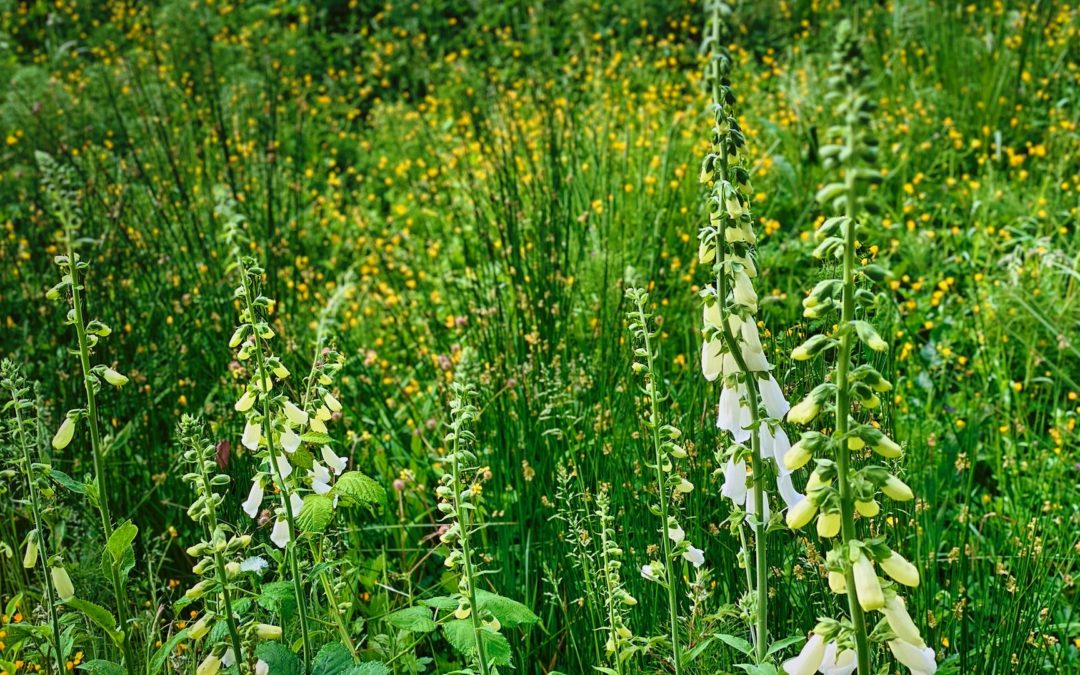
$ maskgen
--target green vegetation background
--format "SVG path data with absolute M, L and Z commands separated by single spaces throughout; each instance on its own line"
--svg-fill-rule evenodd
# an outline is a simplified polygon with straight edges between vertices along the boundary
M 631 591 L 642 601 L 631 613 L 635 634 L 663 633 L 659 590 L 634 577 L 657 538 L 645 507 L 647 486 L 624 315 L 624 285 L 649 283 L 664 330 L 662 369 L 674 394 L 673 411 L 693 446 L 688 530 L 712 567 L 712 606 L 738 598 L 737 543 L 722 526 L 728 510 L 712 481 L 716 390 L 700 377 L 697 233 L 702 214 L 697 164 L 707 145 L 698 45 L 704 18 L 696 2 L 262 2 L 24 2 L 0 1 L 0 322 L 0 348 L 41 384 L 42 413 L 54 428 L 79 395 L 60 310 L 42 299 L 55 280 L 58 227 L 44 212 L 32 152 L 42 149 L 76 168 L 86 187 L 84 235 L 93 239 L 92 312 L 117 329 L 105 356 L 132 378 L 130 386 L 101 396 L 114 442 L 109 460 L 118 518 L 132 517 L 141 528 L 139 597 L 178 597 L 190 568 L 181 544 L 191 529 L 172 431 L 182 412 L 217 413 L 236 398 L 227 343 L 235 318 L 210 192 L 223 183 L 239 198 L 253 226 L 285 343 L 306 355 L 320 309 L 349 270 L 357 284 L 336 318 L 348 447 L 356 466 L 394 486 L 381 513 L 342 532 L 369 631 L 402 600 L 385 585 L 419 598 L 439 585 L 432 492 L 447 382 L 464 368 L 483 389 L 480 434 L 489 524 L 483 544 L 495 588 L 532 606 L 545 626 L 511 642 L 521 671 L 587 673 L 604 649 L 581 555 L 591 542 L 566 522 L 602 483 L 610 486 Z M 1077 666 L 1078 430 L 1080 285 L 1077 7 L 1063 3 L 761 2 L 737 9 L 736 80 L 753 160 L 766 326 L 779 356 L 806 334 L 798 303 L 818 274 L 808 239 L 819 212 L 811 197 L 825 176 L 814 152 L 830 120 L 821 85 L 833 26 L 852 11 L 860 14 L 879 102 L 885 180 L 874 196 L 887 237 L 861 255 L 885 257 L 897 276 L 887 370 L 898 387 L 885 422 L 907 446 L 906 479 L 921 499 L 890 516 L 890 540 L 926 572 L 908 606 L 941 660 L 963 673 L 1065 672 Z M 774 635 L 802 633 L 830 602 L 816 536 L 771 537 Z M 821 374 L 773 356 L 788 397 L 795 401 Z M 67 540 L 96 552 L 93 520 L 73 504 L 66 518 Z M 88 453 L 76 442 L 53 460 L 72 476 L 88 471 Z M 5 598 L 26 584 L 16 556 L 0 560 Z M 704 672 L 728 669 L 733 657 L 717 646 Z M 234 449 L 230 470 L 242 486 L 251 469 Z M 25 525 L 8 512 L 0 533 L 10 542 Z M 236 449 L 240 429 L 215 430 Z M 240 489 L 226 511 L 239 519 Z

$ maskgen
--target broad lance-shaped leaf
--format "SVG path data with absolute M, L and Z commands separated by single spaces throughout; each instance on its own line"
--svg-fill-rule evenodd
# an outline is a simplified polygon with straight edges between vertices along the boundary
M 118 629 L 116 620 L 108 610 L 92 602 L 76 598 L 72 598 L 65 603 L 70 607 L 82 613 L 95 624 L 104 630 L 118 647 L 123 641 L 123 633 Z
M 385 500 L 385 489 L 373 479 L 357 471 L 349 471 L 342 474 L 336 482 L 330 494 L 365 505 L 382 504 Z
M 436 622 L 432 619 L 431 610 L 422 606 L 412 606 L 395 612 L 386 616 L 387 622 L 398 628 L 412 632 L 425 633 L 433 631 L 437 628 Z M 456 600 L 454 606 L 456 607 Z
M 477 603 L 480 608 L 491 612 L 503 626 L 514 627 L 525 625 L 535 625 L 540 619 L 529 608 L 519 602 L 485 590 L 477 589 L 476 594 Z
M 467 619 L 463 620 L 452 620 L 442 625 L 442 629 L 445 637 L 454 649 L 467 657 L 476 658 L 476 639 L 474 635 L 472 622 Z M 482 626 L 479 631 L 480 638 L 483 642 L 485 653 L 490 663 L 497 666 L 511 666 L 511 649 L 509 643 L 503 635 Z
M 92 675 L 126 675 L 127 671 L 120 665 L 110 661 L 98 659 L 82 663 L 79 667 L 80 672 L 90 673 Z
M 297 525 L 305 532 L 320 533 L 324 531 L 332 519 L 334 510 L 333 499 L 326 495 L 309 494 L 303 499 L 303 506 L 296 518 Z
M 134 553 L 132 545 L 138 533 L 138 528 L 130 521 L 126 521 L 114 530 L 106 545 L 107 556 L 103 558 L 103 567 L 110 564 L 113 569 L 118 570 L 122 578 L 126 579 L 127 575 L 134 566 Z M 106 575 L 111 574 L 111 570 L 106 569 Z

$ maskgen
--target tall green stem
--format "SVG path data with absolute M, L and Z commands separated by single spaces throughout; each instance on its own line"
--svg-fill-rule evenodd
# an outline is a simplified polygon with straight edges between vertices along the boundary
M 29 445 L 25 435 L 20 407 L 20 399 L 17 391 L 13 385 L 10 389 L 16 417 L 16 428 L 19 436 L 18 443 L 21 448 L 28 486 L 31 511 L 38 540 L 39 555 L 45 587 L 45 603 L 48 610 L 52 633 L 54 656 L 58 673 L 63 673 L 64 667 L 60 628 L 54 598 L 54 591 L 48 567 L 49 551 L 39 505 L 36 484 L 34 477 Z
M 263 411 L 262 429 L 270 457 L 272 469 L 277 478 L 281 493 L 281 501 L 285 510 L 290 539 L 285 546 L 285 555 L 289 562 L 291 576 L 298 607 L 301 629 L 305 663 L 309 662 L 311 655 L 311 646 L 308 623 L 306 598 L 300 573 L 295 547 L 298 530 L 296 526 L 288 489 L 278 464 L 278 457 L 273 441 L 270 411 L 269 384 L 269 375 L 266 368 L 263 343 L 256 325 L 251 283 L 248 271 L 242 261 L 238 261 L 241 272 L 248 318 L 255 342 L 255 350 L 259 372 Z
M 854 338 L 851 322 L 854 318 L 854 301 L 855 287 L 854 280 L 856 227 L 855 222 L 856 189 L 855 172 L 849 167 L 845 173 L 846 200 L 845 213 L 847 217 L 844 235 L 842 310 L 840 326 L 841 335 L 836 376 L 836 425 L 834 437 L 836 445 L 838 482 L 840 496 L 842 524 L 841 532 L 843 551 L 848 552 L 850 543 L 856 539 L 854 516 L 854 500 L 849 478 L 850 464 L 850 452 L 846 436 L 849 428 L 849 398 L 848 375 Z M 864 613 L 858 600 L 852 566 L 845 559 L 845 571 L 846 591 L 856 644 L 859 675 L 870 675 L 870 654 Z M 854 127 L 849 125 L 847 140 L 849 156 L 854 152 Z
M 472 563 L 469 536 L 469 530 L 468 509 L 465 509 L 461 499 L 460 480 L 460 442 L 457 434 L 455 434 L 454 441 L 452 469 L 453 479 L 454 506 L 458 523 L 461 530 L 460 536 L 464 573 L 467 580 L 471 612 L 470 617 L 474 635 L 481 675 L 489 675 L 490 669 L 487 660 L 486 649 L 482 637 L 480 621 L 475 590 L 475 580 Z
M 73 242 L 75 233 L 70 226 L 71 218 L 65 205 L 62 210 L 65 229 L 65 239 L 71 283 L 74 317 L 74 325 L 76 332 L 83 383 L 87 401 L 87 414 L 91 440 L 96 500 L 106 541 L 110 539 L 114 530 L 110 513 L 103 452 L 97 412 L 95 385 L 91 375 L 90 352 L 83 309 L 79 270 Z M 135 664 L 128 637 L 127 594 L 116 565 L 108 565 L 117 607 L 117 615 L 123 637 L 123 650 L 128 669 L 133 668 Z
M 682 649 L 678 632 L 678 613 L 674 571 L 671 558 L 671 542 L 669 532 L 669 498 L 665 488 L 666 483 L 663 468 L 664 461 L 660 431 L 658 397 L 655 383 L 654 356 L 649 337 L 649 328 L 643 306 L 639 305 L 638 309 L 645 352 L 647 356 L 647 392 L 650 403 L 650 416 L 649 425 L 653 441 L 656 476 L 662 523 L 662 542 L 668 599 L 671 636 L 673 645 L 674 672 L 678 675 L 682 672 Z

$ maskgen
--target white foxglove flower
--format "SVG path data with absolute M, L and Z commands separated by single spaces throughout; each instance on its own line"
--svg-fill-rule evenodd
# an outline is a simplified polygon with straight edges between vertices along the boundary
M 853 565 L 853 570 L 857 596 L 860 606 L 866 611 L 881 609 L 885 604 L 883 592 L 881 585 L 872 561 L 865 554 L 861 553 Z
M 310 418 L 309 422 L 309 426 L 311 430 L 317 433 L 327 433 L 327 428 L 323 420 L 322 420 L 317 416 Z
M 918 570 L 915 566 L 893 550 L 888 557 L 880 561 L 880 565 L 887 575 L 897 582 L 910 587 L 916 587 L 919 585 L 920 577 Z
M 331 393 L 327 392 L 324 396 L 324 402 L 327 408 L 333 412 L 340 412 L 342 409 L 342 405 Z
M 266 662 L 261 659 L 259 659 L 256 664 L 254 671 L 255 675 L 269 675 L 269 666 Z
M 283 407 L 284 412 L 289 421 L 296 425 L 305 425 L 308 421 L 308 414 L 290 401 L 286 399 L 284 402 Z
M 297 433 L 287 426 L 280 436 L 280 442 L 283 449 L 288 453 L 292 453 L 300 446 L 301 438 Z
M 744 270 L 740 270 L 734 274 L 733 300 L 737 304 L 749 308 L 751 312 L 755 312 L 757 308 L 757 294 L 749 277 Z
M 67 416 L 62 423 L 55 434 L 51 442 L 53 448 L 57 450 L 62 450 L 70 443 L 74 435 L 76 428 L 77 416 Z
M 225 652 L 221 659 L 221 665 L 226 668 L 230 668 L 235 662 L 235 655 L 233 650 L 230 646 Z
M 748 515 L 756 515 L 756 504 L 754 496 L 747 494 L 745 509 Z M 763 508 L 764 512 L 762 520 L 766 522 L 770 519 L 771 514 L 769 500 L 767 492 L 763 492 Z
M 330 472 L 322 465 L 317 461 L 313 463 L 313 470 L 308 474 L 312 481 L 312 489 L 317 494 L 326 494 L 332 489 L 330 484 L 331 478 Z
M 264 490 L 260 479 L 257 476 L 253 481 L 248 497 L 242 504 L 243 511 L 251 518 L 255 518 L 259 512 L 264 495 Z
M 693 491 L 694 487 L 693 483 L 684 478 L 682 478 L 677 486 L 675 486 L 675 491 L 678 493 L 685 494 L 689 493 Z
M 121 387 L 129 381 L 127 377 L 113 369 L 106 366 L 103 370 L 103 376 L 107 383 L 116 387 Z
M 257 422 L 253 419 L 249 419 L 246 424 L 243 433 L 241 441 L 243 446 L 251 450 L 257 450 L 261 437 L 261 424 Z
M 813 634 L 804 646 L 798 655 L 783 662 L 782 667 L 784 672 L 788 675 L 814 675 L 822 664 L 825 652 L 825 646 L 824 639 L 819 635 Z
M 929 647 L 921 648 L 898 638 L 888 643 L 890 649 L 897 660 L 910 669 L 912 675 L 933 675 L 937 670 L 934 650 Z
M 328 445 L 323 445 L 321 449 L 321 454 L 324 462 L 334 471 L 335 475 L 340 475 L 347 466 L 347 459 L 337 456 Z
M 220 670 L 221 662 L 220 658 L 211 653 L 201 662 L 196 671 L 196 675 L 216 675 Z
M 744 384 L 738 385 L 738 389 L 729 387 L 725 384 L 722 390 L 718 408 L 717 427 L 730 433 L 735 443 L 743 443 L 750 439 L 750 433 L 747 428 L 752 422 L 751 413 L 748 407 L 743 404 L 742 392 Z
M 724 372 L 724 366 L 725 356 L 722 352 L 723 343 L 721 338 L 715 337 L 710 339 L 705 340 L 702 345 L 701 364 L 704 377 L 709 381 L 714 381 Z
M 779 475 L 786 475 L 791 473 L 783 463 L 783 458 L 791 448 L 789 439 L 785 431 L 778 425 L 775 430 L 766 425 L 760 425 L 759 430 L 759 445 L 762 459 L 773 458 L 777 465 Z
M 276 463 L 279 475 L 282 480 L 289 477 L 293 470 L 292 465 L 285 456 L 278 454 Z
M 290 493 L 290 504 L 293 515 L 296 516 L 300 513 L 304 506 L 303 499 L 295 492 Z
M 233 407 L 238 412 L 246 412 L 252 408 L 256 400 L 256 395 L 252 390 L 247 389 Z
M 737 505 L 741 506 L 746 502 L 747 488 L 746 484 L 747 474 L 747 468 L 745 462 L 729 459 L 725 468 L 724 476 L 725 480 L 720 493 Z
M 787 508 L 791 508 L 806 498 L 803 494 L 798 492 L 793 485 L 790 473 L 782 473 L 777 476 L 777 485 L 778 491 Z
M 683 558 L 687 561 L 694 565 L 695 569 L 700 568 L 704 563 L 704 559 L 703 550 L 695 547 L 693 545 L 689 545 L 687 551 L 683 553 Z
M 290 540 L 289 527 L 288 522 L 284 519 L 277 519 L 273 527 L 270 537 L 271 541 L 278 547 L 284 549 Z
M 668 531 L 668 535 L 672 542 L 677 545 L 685 539 L 685 532 L 677 523 L 673 525 L 669 524 Z
M 788 413 L 790 406 L 775 378 L 770 375 L 769 378 L 764 380 L 760 379 L 757 380 L 761 400 L 765 407 L 770 417 L 781 419 Z
M 653 562 L 642 565 L 640 571 L 643 578 L 650 581 L 658 581 L 663 573 L 664 567 L 658 562 Z
M 850 649 L 839 651 L 835 641 L 831 641 L 826 644 L 823 659 L 818 671 L 824 675 L 851 675 L 857 668 L 857 655 L 855 651 Z
M 918 629 L 907 611 L 904 601 L 900 596 L 895 596 L 887 601 L 881 610 L 884 615 L 890 627 L 899 639 L 921 649 L 926 647 Z

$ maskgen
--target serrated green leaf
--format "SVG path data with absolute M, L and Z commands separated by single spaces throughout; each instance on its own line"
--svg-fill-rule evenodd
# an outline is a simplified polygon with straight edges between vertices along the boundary
M 373 479 L 358 471 L 349 471 L 341 475 L 335 483 L 332 493 L 349 501 L 366 505 L 381 504 L 385 499 L 385 489 Z
M 332 442 L 332 438 L 326 433 L 314 432 L 309 431 L 309 432 L 302 434 L 300 438 L 304 442 L 313 444 L 324 445 Z
M 333 499 L 327 495 L 309 494 L 303 499 L 303 506 L 296 518 L 296 523 L 304 532 L 315 533 L 322 533 L 329 524 L 333 517 L 334 509 Z
M 317 654 L 311 668 L 310 675 L 337 675 L 346 671 L 354 665 L 354 659 L 346 647 L 338 643 L 328 643 L 321 648 Z
M 121 666 L 112 662 L 98 659 L 83 663 L 79 666 L 79 670 L 87 672 L 93 675 L 126 675 L 125 669 Z
M 448 610 L 457 609 L 459 602 L 454 596 L 438 596 L 433 598 L 425 599 L 419 601 L 420 604 L 437 609 L 444 610 Z
M 49 470 L 49 477 L 55 482 L 63 487 L 79 494 L 87 494 L 87 485 L 75 480 L 65 473 L 54 468 Z
M 256 656 L 267 664 L 269 672 L 275 675 L 303 675 L 303 670 L 299 658 L 285 646 L 277 642 L 265 641 L 256 646 Z
M 454 649 L 468 658 L 476 658 L 476 639 L 471 620 L 452 620 L 442 625 L 443 634 Z M 479 632 L 488 661 L 492 664 L 498 666 L 511 666 L 511 649 L 509 643 L 502 634 L 482 627 Z
M 113 642 L 119 645 L 122 640 L 122 635 L 117 629 L 117 623 L 114 617 L 107 609 L 89 601 L 84 600 L 77 598 L 73 598 L 65 603 L 67 606 L 80 612 L 105 631 Z
M 750 655 L 753 650 L 752 645 L 745 639 L 735 636 L 727 634 L 716 634 L 715 637 L 745 655 Z
M 437 628 L 437 624 L 432 618 L 430 609 L 422 606 L 413 606 L 395 612 L 385 617 L 390 624 L 400 629 L 420 633 L 425 633 L 433 631 Z
M 313 467 L 314 457 L 311 453 L 301 447 L 292 453 L 287 455 L 288 461 L 295 467 L 308 471 L 312 470 Z
M 482 589 L 476 589 L 476 596 L 477 603 L 480 609 L 488 611 L 499 620 L 501 624 L 510 627 L 515 627 L 523 625 L 534 625 L 540 620 L 529 608 L 519 602 Z
M 296 600 L 292 584 L 285 581 L 267 583 L 262 586 L 261 591 L 257 599 L 258 604 L 266 610 L 279 614 L 285 623 L 293 615 L 296 605 Z
M 360 664 L 347 671 L 344 675 L 389 675 L 391 672 L 389 668 L 381 662 L 370 661 Z

